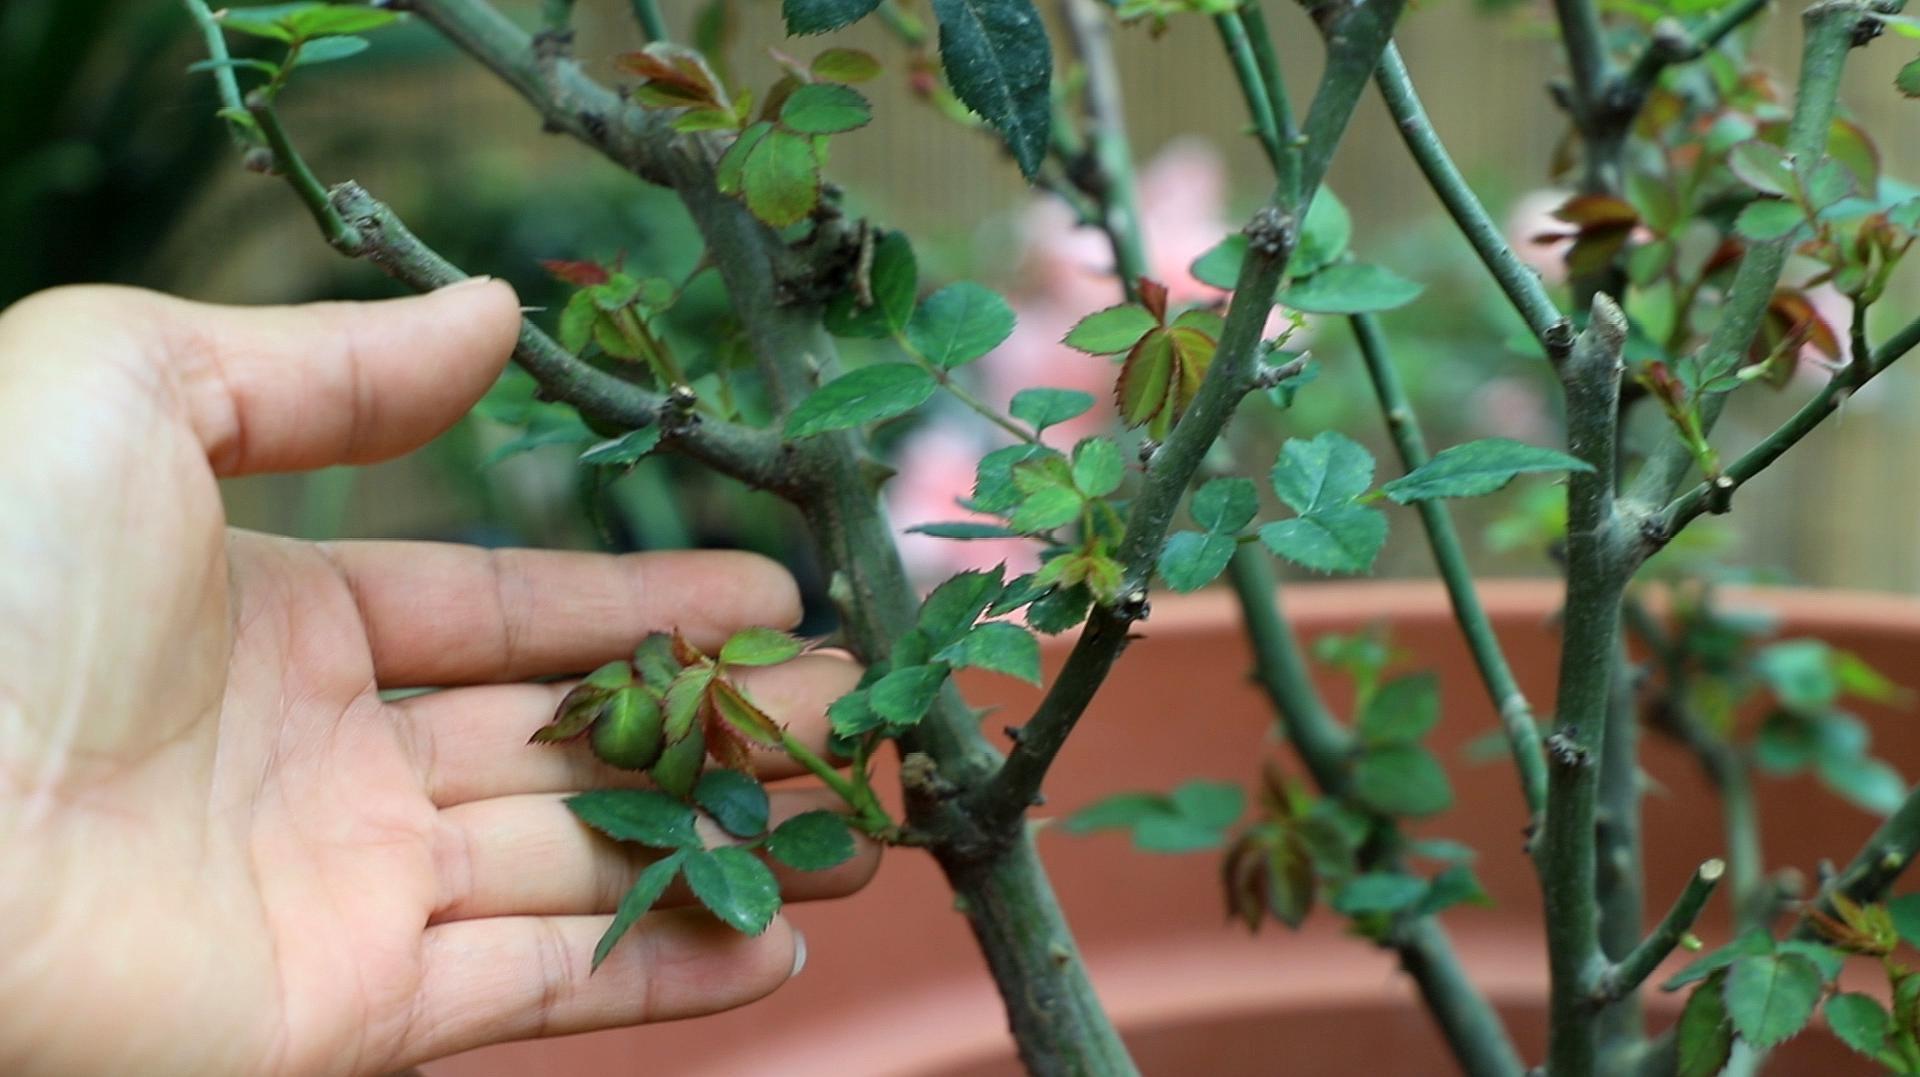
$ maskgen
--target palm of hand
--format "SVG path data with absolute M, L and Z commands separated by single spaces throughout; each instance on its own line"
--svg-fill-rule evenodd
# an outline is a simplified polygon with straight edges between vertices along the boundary
M 394 544 L 316 546 L 225 529 L 213 475 L 375 459 L 407 449 L 455 419 L 496 373 L 518 321 L 506 289 L 487 286 L 375 307 L 214 313 L 133 293 L 90 290 L 19 307 L 0 323 L 0 426 L 45 457 L 0 476 L 0 503 L 27 508 L 0 521 L 0 554 L 16 570 L 0 581 L 0 841 L 13 863 L 0 886 L 1 939 L 17 956 L 0 970 L 0 1068 L 10 1072 L 372 1073 L 492 1041 L 703 1012 L 763 995 L 791 972 L 793 939 L 783 924 L 747 940 L 689 912 L 656 914 L 590 979 L 584 960 L 636 863 L 580 831 L 558 802 L 565 791 L 627 779 L 568 754 L 522 747 L 562 689 L 526 684 L 470 687 L 386 703 L 379 688 L 507 680 L 586 667 L 619 654 L 648 629 L 678 622 L 711 639 L 739 625 L 793 618 L 792 583 L 763 563 L 729 555 L 675 555 L 675 563 Z M 802 721 L 848 684 L 849 664 L 823 657 L 769 673 L 763 692 Z M 819 897 L 856 887 L 873 868 L 870 857 L 807 885 Z M 808 793 L 788 793 L 777 814 L 820 805 Z

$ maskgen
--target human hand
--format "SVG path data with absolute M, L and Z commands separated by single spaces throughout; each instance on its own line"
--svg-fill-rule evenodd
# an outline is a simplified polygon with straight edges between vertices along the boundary
M 677 626 L 706 648 L 747 624 L 792 625 L 800 614 L 795 584 L 777 565 L 749 555 L 714 552 L 620 557 L 386 542 L 313 544 L 226 529 L 216 477 L 375 462 L 412 449 L 453 423 L 491 384 L 510 352 L 520 319 L 511 289 L 474 281 L 422 297 L 380 303 L 249 309 L 211 307 L 121 288 L 64 289 L 20 302 L 0 323 L 0 858 L 0 1073 L 353 1074 L 385 1072 L 482 1044 L 704 1014 L 757 999 L 789 978 L 803 949 L 782 919 L 757 938 L 740 935 L 671 895 L 589 976 L 589 955 L 643 859 L 590 834 L 561 804 L 568 791 L 637 781 L 574 751 L 526 747 L 566 687 L 512 682 L 588 668 L 628 653 L 647 632 Z M 816 747 L 825 739 L 824 706 L 858 679 L 851 661 L 812 654 L 747 682 L 760 703 Z M 879 854 L 871 847 L 834 871 L 782 878 L 789 900 L 843 895 L 869 878 Z M 838 802 L 819 789 L 775 792 L 776 819 Z M 464 686 L 386 703 L 383 688 Z M 769 780 L 797 773 L 784 757 L 758 768 Z

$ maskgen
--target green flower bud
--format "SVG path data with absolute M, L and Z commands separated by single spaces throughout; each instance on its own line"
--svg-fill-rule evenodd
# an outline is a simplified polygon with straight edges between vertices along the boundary
M 695 722 L 685 736 L 667 745 L 651 769 L 651 775 L 661 789 L 675 796 L 683 798 L 689 796 L 706 763 L 705 733 L 701 723 Z
M 655 698 L 641 685 L 630 685 L 615 692 L 592 727 L 591 742 L 595 755 L 604 762 L 623 769 L 643 770 L 652 765 L 661 753 L 663 738 L 662 712 Z

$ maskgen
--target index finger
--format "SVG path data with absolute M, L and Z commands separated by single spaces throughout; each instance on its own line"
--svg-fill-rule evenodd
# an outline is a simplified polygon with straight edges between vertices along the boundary
M 523 680 L 531 677 L 582 671 L 626 655 L 649 633 L 678 629 L 703 650 L 716 649 L 731 633 L 748 626 L 792 627 L 802 612 L 797 584 L 780 564 L 755 554 L 730 551 L 679 551 L 620 555 L 516 549 L 491 550 L 461 545 L 417 542 L 344 542 L 321 546 L 353 596 L 364 625 L 379 685 L 384 688 L 438 686 Z

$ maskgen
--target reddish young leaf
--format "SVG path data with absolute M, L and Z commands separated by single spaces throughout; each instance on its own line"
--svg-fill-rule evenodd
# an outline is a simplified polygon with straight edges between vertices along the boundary
M 1137 282 L 1141 304 L 1161 323 L 1165 325 L 1167 318 L 1168 290 L 1164 284 L 1143 276 Z
M 1139 427 L 1153 421 L 1163 413 L 1171 392 L 1178 362 L 1172 337 L 1167 329 L 1159 328 L 1149 332 L 1132 348 L 1123 364 L 1116 386 L 1116 403 L 1122 421 L 1129 427 Z
M 561 282 L 581 287 L 586 287 L 606 283 L 610 278 L 610 273 L 605 267 L 595 262 L 582 260 L 562 260 L 552 259 L 539 262 L 549 275 Z

